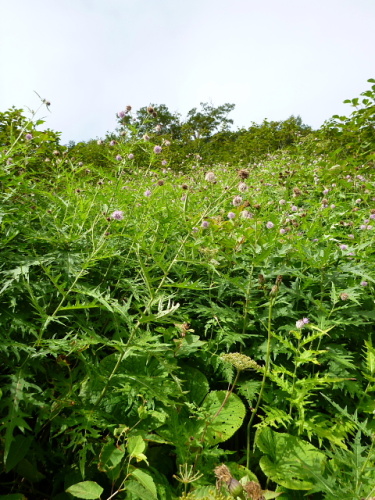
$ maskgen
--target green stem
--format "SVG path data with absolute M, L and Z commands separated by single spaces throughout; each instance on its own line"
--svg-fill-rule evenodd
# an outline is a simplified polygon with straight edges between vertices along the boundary
M 247 426 L 247 438 L 246 461 L 246 467 L 249 468 L 250 464 L 250 456 L 251 440 L 250 433 L 253 421 L 258 411 L 260 404 L 262 400 L 266 380 L 269 370 L 270 360 L 271 346 L 272 332 L 271 328 L 272 324 L 271 322 L 272 318 L 272 311 L 275 299 L 275 297 L 270 298 L 268 315 L 267 334 L 268 334 L 267 341 L 267 346 L 265 364 L 262 382 L 256 405 L 252 412 L 250 419 Z

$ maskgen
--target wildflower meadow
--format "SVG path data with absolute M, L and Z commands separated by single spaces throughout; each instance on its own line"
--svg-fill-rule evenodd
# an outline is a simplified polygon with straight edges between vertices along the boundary
M 215 108 L 205 105 L 182 122 L 163 106 L 150 105 L 135 113 L 129 105 L 117 112 L 118 129 L 104 138 L 62 147 L 58 133 L 45 128 L 40 115 L 49 103 L 45 100 L 31 118 L 14 108 L 0 114 L 0 248 L 0 361 L 0 500 L 59 500 L 90 499 L 167 500 L 188 499 L 373 500 L 375 496 L 375 306 L 375 79 L 360 97 L 348 100 L 348 116 L 333 116 L 318 130 L 311 130 L 298 119 L 251 125 L 250 129 L 230 132 L 228 114 L 234 107 L 228 104 Z

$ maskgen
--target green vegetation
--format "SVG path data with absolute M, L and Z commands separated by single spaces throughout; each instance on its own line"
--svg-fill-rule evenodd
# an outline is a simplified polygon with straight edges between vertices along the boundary
M 1 389 L 0 394 L 0 500 L 45 499 L 157 500 L 231 498 L 297 500 L 303 498 L 369 500 L 375 496 L 374 402 L 375 380 L 375 261 L 374 257 L 375 227 L 375 80 L 369 80 L 372 88 L 349 102 L 356 108 L 349 117 L 334 117 L 315 132 L 294 116 L 283 122 L 267 122 L 234 132 L 229 130 L 231 103 L 215 108 L 205 103 L 190 112 L 185 122 L 162 106 L 149 106 L 132 115 L 129 108 L 118 114 L 120 129 L 103 139 L 61 147 L 58 133 L 35 130 L 42 124 L 14 109 L 0 114 L 1 249 L 0 258 Z

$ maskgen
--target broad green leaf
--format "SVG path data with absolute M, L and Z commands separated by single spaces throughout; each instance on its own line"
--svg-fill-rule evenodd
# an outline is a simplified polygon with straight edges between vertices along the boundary
M 260 463 L 261 468 L 267 477 L 278 484 L 287 488 L 295 490 L 307 490 L 313 487 L 313 483 L 310 476 L 304 467 L 304 463 L 309 467 L 320 471 L 323 467 L 325 458 L 324 454 L 312 445 L 295 436 L 284 433 L 278 433 L 267 427 L 257 431 L 255 442 L 258 447 L 265 455 L 261 458 Z
M 136 458 L 137 462 L 139 462 L 143 460 L 147 462 L 147 458 L 144 454 L 145 448 L 146 450 L 146 445 L 144 441 L 141 436 L 137 435 L 139 436 L 133 436 L 128 438 L 127 445 L 128 451 L 130 455 L 131 459 L 132 457 Z
M 15 437 L 10 446 L 8 455 L 7 457 L 5 470 L 8 472 L 16 466 L 26 455 L 30 447 L 31 443 L 33 439 L 32 436 L 25 437 L 21 435 Z
M 104 489 L 94 481 L 83 481 L 69 487 L 65 492 L 69 493 L 78 498 L 91 500 L 99 499 Z
M 209 385 L 208 381 L 206 377 L 202 372 L 195 368 L 187 365 L 180 370 L 179 374 L 180 378 L 184 380 L 183 385 L 184 390 L 188 391 L 187 396 L 190 402 L 193 402 L 197 404 L 201 404 L 204 398 L 209 391 Z
M 115 468 L 121 461 L 124 456 L 125 450 L 121 447 L 117 447 L 112 443 L 108 443 L 103 446 L 100 455 L 100 460 L 98 465 L 98 469 L 106 471 Z
M 213 391 L 208 394 L 203 403 L 202 410 L 208 413 L 206 422 L 200 425 L 202 432 L 206 427 L 205 434 L 205 440 L 210 445 L 214 445 L 218 443 L 223 442 L 230 438 L 241 426 L 245 417 L 246 411 L 245 407 L 241 400 L 237 395 L 232 392 L 222 408 L 224 400 L 227 395 L 227 391 Z
M 147 473 L 144 471 L 140 469 L 134 469 L 131 474 L 149 493 L 150 495 L 149 499 L 157 499 L 157 492 L 155 484 L 152 477 Z

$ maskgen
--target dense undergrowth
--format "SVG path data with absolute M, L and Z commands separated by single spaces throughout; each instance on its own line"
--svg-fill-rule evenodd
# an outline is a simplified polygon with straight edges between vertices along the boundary
M 161 164 L 168 147 L 167 138 L 117 140 L 116 144 L 100 143 L 102 158 L 116 155 L 115 162 L 82 164 L 58 145 L 58 134 L 38 131 L 14 109 L 3 116 L 1 161 L 0 320 L 1 397 L 0 401 L 1 499 L 151 499 L 170 500 L 179 498 L 320 499 L 367 499 L 375 496 L 374 403 L 375 378 L 374 309 L 375 275 L 374 102 L 375 86 L 351 117 L 337 117 L 290 148 L 263 155 L 251 163 L 207 164 L 204 157 L 187 159 L 181 171 Z M 136 147 L 149 157 L 142 167 L 134 161 Z

